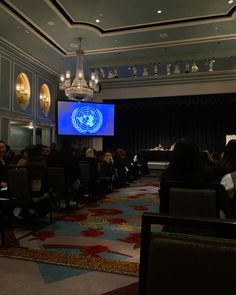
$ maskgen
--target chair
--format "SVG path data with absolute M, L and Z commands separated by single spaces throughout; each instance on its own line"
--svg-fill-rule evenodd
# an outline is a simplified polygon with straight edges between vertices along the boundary
M 55 200 L 56 204 L 56 208 L 60 207 L 61 200 L 64 198 L 65 199 L 67 199 L 68 190 L 66 182 L 65 174 L 64 169 L 63 167 L 48 167 L 47 170 L 47 183 L 50 195 L 54 202 Z
M 99 162 L 99 172 L 98 181 L 99 179 L 100 186 L 104 187 L 106 193 L 107 191 L 112 193 L 113 187 L 113 179 L 112 170 L 108 171 L 110 172 L 108 174 L 106 163 L 102 162 Z M 111 166 L 110 169 L 112 169 Z
M 219 217 L 220 209 L 223 209 L 226 213 L 226 215 L 228 211 L 227 206 L 227 195 L 224 188 L 221 184 L 212 182 L 193 182 L 171 181 L 166 181 L 163 191 L 165 192 L 163 198 L 161 196 L 161 209 L 162 207 L 162 202 L 164 203 L 163 208 L 164 206 L 167 212 L 161 211 L 161 213 L 167 213 L 177 215 L 187 216 L 210 217 Z
M 29 170 L 25 167 L 10 167 L 8 170 L 8 190 L 9 198 L 11 198 L 14 207 L 19 207 L 23 209 L 28 210 L 32 209 L 35 217 L 41 217 L 45 213 L 49 213 L 49 222 L 51 222 L 52 218 L 51 203 L 49 194 L 45 193 L 35 197 L 34 193 L 31 187 L 31 180 L 29 174 Z
M 94 163 L 84 161 L 84 162 L 81 161 L 79 165 L 80 167 L 80 194 L 87 197 L 93 197 L 96 192 L 97 189 L 98 179 L 97 171 L 94 165 Z
M 169 214 L 176 216 L 203 217 L 220 217 L 220 208 L 224 207 L 222 204 L 222 200 L 225 199 L 223 196 L 225 192 L 224 188 L 221 184 L 217 183 L 209 182 L 190 182 L 170 181 L 166 181 L 166 190 L 168 198 L 169 206 Z M 188 229 L 171 226 L 168 230 L 172 232 L 183 232 L 191 234 L 210 235 L 214 235 L 214 231 L 207 231 L 201 232 L 197 229 Z
M 141 247 L 140 262 L 139 285 L 139 295 L 172 294 L 227 294 L 235 288 L 235 278 L 236 248 L 236 240 L 231 238 L 235 236 L 229 236 L 231 239 L 222 238 L 225 232 L 236 232 L 236 223 L 231 221 L 221 220 L 213 218 L 188 218 L 148 213 L 144 213 L 142 220 Z M 171 225 L 183 227 L 189 226 L 204 229 L 214 230 L 218 233 L 216 237 L 204 237 L 166 232 L 155 233 L 153 229 L 153 224 L 160 224 L 168 227 Z
M 5 244 L 5 235 L 7 224 L 9 217 L 9 210 L 11 206 L 11 202 L 10 198 L 0 196 L 0 220 L 1 238 L 1 246 L 4 246 Z

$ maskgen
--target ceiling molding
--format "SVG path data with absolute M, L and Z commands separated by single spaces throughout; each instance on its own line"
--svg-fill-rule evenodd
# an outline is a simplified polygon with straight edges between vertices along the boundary
M 226 14 L 212 15 L 205 16 L 201 17 L 195 17 L 178 19 L 169 21 L 155 22 L 136 25 L 130 26 L 119 27 L 105 30 L 100 26 L 96 25 L 92 23 L 86 22 L 75 21 L 72 17 L 58 0 L 45 0 L 45 1 L 56 13 L 62 17 L 60 18 L 65 20 L 64 22 L 72 27 L 82 26 L 88 29 L 91 29 L 99 34 L 104 36 L 133 33 L 156 30 L 161 30 L 170 28 L 175 27 L 189 26 L 222 21 L 229 21 L 233 18 L 235 18 L 236 10 L 236 5 L 229 9 L 229 10 Z
M 226 35 L 220 35 L 216 37 L 214 36 L 197 38 L 185 39 L 176 41 L 176 40 L 171 41 L 150 43 L 141 44 L 125 46 L 115 47 L 103 49 L 87 50 L 85 55 L 104 54 L 116 52 L 127 51 L 142 50 L 156 48 L 168 47 L 185 45 L 189 45 L 203 43 L 215 42 L 231 40 L 235 40 L 236 38 L 236 34 L 230 34 Z M 73 56 L 76 54 L 72 53 L 68 53 L 69 56 Z
M 34 25 L 33 21 L 21 12 L 20 14 L 19 10 L 13 4 L 6 0 L 2 0 L 4 1 L 1 1 L 0 6 L 6 11 L 19 21 L 25 26 L 31 30 L 31 32 L 35 33 L 45 42 L 50 45 L 60 53 L 64 55 L 66 55 L 66 52 L 56 41 L 52 39 L 35 24 Z
M 212 22 L 229 21 L 236 17 L 236 6 L 234 6 L 229 10 L 227 14 L 206 16 L 197 18 L 192 18 L 170 21 L 133 26 L 119 28 L 107 30 L 104 30 L 95 25 L 87 23 L 77 22 L 72 19 L 60 3 L 56 0 L 44 0 L 66 23 L 72 27 L 80 26 L 86 29 L 92 30 L 104 37 L 110 35 L 125 34 L 149 31 L 152 30 L 158 30 L 169 29 L 173 27 L 178 27 L 196 25 Z M 86 55 L 104 54 L 125 51 L 143 50 L 148 49 L 164 47 L 169 47 L 194 44 L 198 43 L 215 42 L 229 40 L 236 40 L 236 34 L 229 34 L 227 35 L 221 35 L 195 38 L 162 42 L 149 43 L 106 48 L 90 50 L 86 50 Z M 75 52 L 68 52 L 46 33 L 41 30 L 33 21 L 21 12 L 8 0 L 1 1 L 1 5 L 5 10 L 16 18 L 34 33 L 38 35 L 41 40 L 45 42 L 64 57 L 69 56 L 74 56 Z
M 231 69 L 232 67 L 228 58 L 235 55 L 236 32 L 234 30 L 236 23 L 236 3 L 231 4 L 226 1 L 218 0 L 210 4 L 205 0 L 201 0 L 197 3 L 191 0 L 193 5 L 187 0 L 175 1 L 166 2 L 162 0 L 158 2 L 151 0 L 148 4 L 140 0 L 121 3 L 109 2 L 108 6 L 105 0 L 95 6 L 91 0 L 82 5 L 80 1 L 48 0 L 41 0 L 36 8 L 33 1 L 7 0 L 1 0 L 0 5 L 2 19 L 1 33 L 3 42 L 10 47 L 9 54 L 13 56 L 18 50 L 20 59 L 24 60 L 22 56 L 26 56 L 26 65 L 32 60 L 34 68 L 38 63 L 40 70 L 45 69 L 55 75 L 68 69 L 74 73 L 75 63 L 75 52 L 78 47 L 77 39 L 79 35 L 84 38 L 85 62 L 86 69 L 97 69 L 100 74 L 99 68 L 119 68 L 119 77 L 130 77 L 127 68 L 132 65 L 141 65 L 180 61 L 201 60 L 213 58 L 227 58 L 226 63 L 221 61 L 215 64 L 215 70 Z M 130 16 L 130 10 L 134 5 L 137 9 L 136 13 Z M 163 14 L 159 15 L 156 6 L 161 6 Z M 98 16 L 100 23 L 94 21 Z M 94 6 L 94 9 L 90 14 L 90 8 Z M 8 47 L 4 46 L 4 53 Z
M 24 59 L 20 61 L 25 64 L 26 60 L 29 61 L 29 65 L 27 66 L 33 67 L 31 66 L 37 67 L 37 70 L 39 70 L 39 66 L 42 73 L 43 72 L 46 70 L 54 76 L 58 76 L 58 72 L 53 69 L 46 64 L 42 62 L 34 57 L 28 54 L 23 50 L 19 48 L 4 38 L 0 36 L 0 46 L 5 52 L 7 56 L 10 56 L 12 51 L 15 51 L 14 55 L 20 55 Z M 4 45 L 5 47 L 5 48 L 3 47 Z

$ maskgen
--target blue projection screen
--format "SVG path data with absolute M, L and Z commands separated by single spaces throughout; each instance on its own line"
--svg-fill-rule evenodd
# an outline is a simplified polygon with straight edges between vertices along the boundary
M 114 136 L 114 104 L 92 103 L 83 102 L 65 101 L 58 101 L 57 110 L 57 129 L 58 135 L 71 135 L 94 136 Z

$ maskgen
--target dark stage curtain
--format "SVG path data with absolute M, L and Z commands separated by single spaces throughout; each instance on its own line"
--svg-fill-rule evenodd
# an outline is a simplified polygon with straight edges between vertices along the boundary
M 236 104 L 236 94 L 224 94 L 174 97 L 158 98 L 152 99 L 148 98 L 144 99 L 116 100 L 108 102 L 115 104 L 115 137 L 104 137 L 104 149 L 121 147 L 129 151 L 153 148 L 161 143 L 167 150 L 178 139 L 182 137 L 187 137 L 193 140 L 203 149 L 207 149 L 210 151 L 223 151 L 225 144 L 225 138 L 226 134 L 236 134 L 236 124 L 235 120 Z

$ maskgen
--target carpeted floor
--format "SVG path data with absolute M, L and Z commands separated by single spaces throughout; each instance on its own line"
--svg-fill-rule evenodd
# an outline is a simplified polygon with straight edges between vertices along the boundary
M 54 283 L 76 277 L 84 278 L 92 276 L 102 276 L 96 270 L 106 272 L 103 276 L 111 276 L 114 281 L 121 275 L 123 284 L 118 283 L 114 288 L 109 288 L 110 281 L 106 280 L 100 283 L 108 287 L 98 293 L 94 290 L 90 293 L 78 293 L 81 294 L 122 294 L 131 288 L 135 293 L 128 292 L 136 295 L 137 287 L 136 283 L 138 274 L 138 267 L 140 247 L 140 232 L 141 216 L 144 211 L 158 212 L 158 179 L 156 175 L 144 177 L 134 182 L 128 187 L 117 190 L 103 198 L 99 202 L 92 204 L 81 210 L 68 215 L 48 226 L 41 231 L 35 232 L 19 241 L 20 248 L 1 249 L 0 255 L 6 257 L 12 257 L 24 259 L 32 261 L 37 261 L 38 269 L 45 283 Z M 117 293 L 111 293 L 118 288 Z M 127 288 L 122 288 L 127 285 Z

